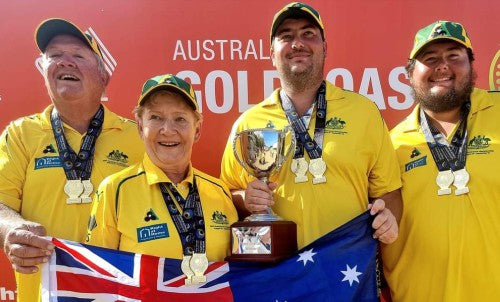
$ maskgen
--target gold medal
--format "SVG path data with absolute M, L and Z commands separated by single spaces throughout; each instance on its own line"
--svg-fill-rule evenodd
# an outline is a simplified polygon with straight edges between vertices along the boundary
M 93 190 L 93 186 L 90 180 L 90 179 L 86 180 L 82 180 L 83 187 L 83 191 L 80 197 L 81 201 L 81 203 L 88 203 L 92 202 L 92 198 L 89 196 L 92 194 Z
M 440 189 L 438 189 L 438 195 L 446 195 L 451 194 L 451 189 L 448 187 L 453 183 L 454 179 L 454 176 L 451 170 L 448 170 L 444 171 L 439 171 L 439 172 L 436 178 L 436 182 Z
M 84 188 L 82 183 L 79 179 L 77 180 L 67 180 L 67 181 L 64 187 L 64 191 L 68 196 L 67 200 L 65 201 L 69 204 L 80 203 L 81 201 L 80 196 L 84 190 Z
M 300 157 L 302 158 L 296 158 L 292 159 L 291 166 L 291 170 L 296 176 L 294 180 L 296 184 L 297 183 L 307 182 L 308 178 L 306 174 L 308 170 L 308 164 L 304 157 Z
M 203 275 L 208 267 L 208 259 L 206 253 L 194 253 L 192 256 L 189 264 L 191 269 L 194 273 L 194 275 L 192 278 L 192 282 L 193 284 L 197 284 L 206 282 L 206 276 Z
M 186 285 L 192 285 L 192 278 L 194 275 L 194 274 L 190 267 L 190 261 L 192 257 L 188 255 L 184 255 L 181 264 L 181 271 L 186 275 L 185 284 Z
M 465 194 L 469 192 L 469 188 L 467 186 L 470 176 L 469 174 L 464 167 L 464 168 L 453 172 L 454 176 L 454 180 L 453 184 L 456 188 L 455 191 L 455 195 L 460 195 Z
M 309 172 L 314 176 L 313 180 L 313 184 L 325 183 L 327 178 L 323 175 L 326 171 L 326 164 L 322 158 L 321 157 L 319 158 L 311 159 L 309 165 Z

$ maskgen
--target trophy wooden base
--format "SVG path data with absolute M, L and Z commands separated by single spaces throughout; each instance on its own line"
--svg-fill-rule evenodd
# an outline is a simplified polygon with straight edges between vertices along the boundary
M 292 255 L 297 249 L 297 231 L 296 224 L 291 221 L 247 221 L 237 222 L 231 225 L 231 255 L 225 258 L 226 261 L 239 261 L 262 262 L 275 263 Z

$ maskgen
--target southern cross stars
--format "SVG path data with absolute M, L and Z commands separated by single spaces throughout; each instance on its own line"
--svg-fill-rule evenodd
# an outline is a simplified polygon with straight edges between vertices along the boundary
M 344 276 L 344 278 L 340 281 L 345 282 L 343 281 L 348 281 L 350 286 L 352 286 L 353 282 L 355 282 L 359 283 L 359 281 L 358 276 L 362 275 L 362 273 L 357 271 L 357 265 L 355 265 L 352 269 L 347 263 L 346 266 L 346 270 L 341 272 Z M 314 261 L 313 256 L 317 254 L 313 252 L 313 248 L 309 250 L 299 254 L 299 259 L 297 259 L 297 262 L 302 261 L 304 266 L 309 262 L 309 261 L 314 263 Z
M 346 264 L 346 269 L 345 271 L 341 271 L 344 275 L 342 282 L 345 281 L 349 281 L 350 286 L 352 286 L 352 284 L 355 280 L 358 284 L 359 282 L 358 276 L 362 274 L 361 272 L 357 272 L 357 265 L 356 265 L 352 268 L 348 267 L 350 266 Z
M 299 254 L 299 259 L 296 261 L 303 261 L 304 267 L 308 261 L 314 262 L 313 257 L 316 253 L 313 253 L 312 250 L 314 249 L 311 249 L 309 250 Z

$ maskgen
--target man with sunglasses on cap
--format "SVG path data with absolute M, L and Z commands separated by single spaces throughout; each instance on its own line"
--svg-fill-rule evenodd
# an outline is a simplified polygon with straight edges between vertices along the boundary
M 278 72 L 282 88 L 275 91 L 271 96 L 247 111 L 236 121 L 226 147 L 221 166 L 221 179 L 227 183 L 233 194 L 233 199 L 240 214 L 257 213 L 271 207 L 280 216 L 297 224 L 298 247 L 302 247 L 364 212 L 371 200 L 371 213 L 377 216 L 373 221 L 374 237 L 385 243 L 391 243 L 396 239 L 398 231 L 397 221 L 400 211 L 400 178 L 395 155 L 386 126 L 376 106 L 368 99 L 355 93 L 341 89 L 324 80 L 323 70 L 327 47 L 323 23 L 318 12 L 310 6 L 299 2 L 295 2 L 287 5 L 275 15 L 270 32 L 272 61 Z M 278 173 L 267 183 L 257 180 L 244 171 L 233 155 L 232 141 L 235 134 L 246 129 L 273 127 L 281 129 L 291 124 L 298 143 L 293 159 L 288 159 Z
M 133 122 L 116 115 L 101 104 L 101 98 L 110 77 L 105 69 L 101 52 L 95 40 L 73 24 L 63 19 L 48 19 L 41 23 L 35 33 L 36 44 L 41 52 L 44 81 L 52 103 L 43 112 L 19 119 L 9 124 L 0 137 L 0 238 L 5 252 L 15 271 L 18 288 L 18 301 L 40 301 L 40 274 L 38 265 L 48 261 L 54 247 L 44 236 L 53 236 L 76 241 L 84 240 L 93 195 L 97 186 L 103 178 L 141 159 L 144 149 Z
M 498 254 L 500 250 L 500 178 L 493 168 L 500 166 L 500 155 L 498 119 L 500 115 L 500 93 L 474 88 L 476 76 L 473 66 L 474 56 L 470 39 L 464 27 L 458 23 L 447 21 L 436 21 L 417 32 L 412 50 L 406 67 L 417 105 L 408 117 L 391 131 L 391 136 L 400 164 L 403 185 L 402 194 L 404 209 L 401 222 L 399 239 L 393 244 L 383 248 L 384 270 L 394 301 L 498 301 L 500 294 L 500 262 Z

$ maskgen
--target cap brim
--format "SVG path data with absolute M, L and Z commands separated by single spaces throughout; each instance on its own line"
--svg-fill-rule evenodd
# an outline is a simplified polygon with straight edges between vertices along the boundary
M 145 93 L 141 95 L 140 99 L 139 100 L 139 106 L 143 104 L 146 99 L 154 93 L 161 90 L 167 90 L 179 93 L 182 95 L 193 110 L 198 111 L 198 106 L 195 100 L 188 94 L 182 89 L 178 87 L 175 85 L 167 83 L 163 83 L 157 85 L 153 87 Z
M 307 19 L 313 22 L 319 28 L 320 28 L 322 35 L 323 35 L 324 28 L 323 27 L 314 16 L 310 13 L 302 9 L 293 7 L 286 10 L 285 10 L 274 20 L 272 26 L 270 36 L 271 40 L 272 40 L 276 33 L 276 31 L 281 24 L 282 24 L 284 20 L 289 19 L 297 19 L 302 18 Z
M 469 48 L 472 49 L 472 48 L 461 40 L 453 37 L 447 36 L 439 36 L 428 40 L 416 49 L 413 49 L 410 55 L 410 59 L 414 59 L 419 53 L 421 50 L 430 44 L 435 42 L 439 40 L 449 40 L 457 43 L 465 47 L 465 48 Z
M 86 44 L 89 48 L 101 57 L 102 57 L 99 49 L 95 49 L 86 34 L 80 30 L 77 26 L 66 20 L 57 18 L 49 19 L 42 22 L 37 28 L 35 32 L 35 39 L 37 46 L 42 53 L 44 53 L 47 46 L 50 42 L 55 36 L 64 34 L 71 35 L 76 37 Z

